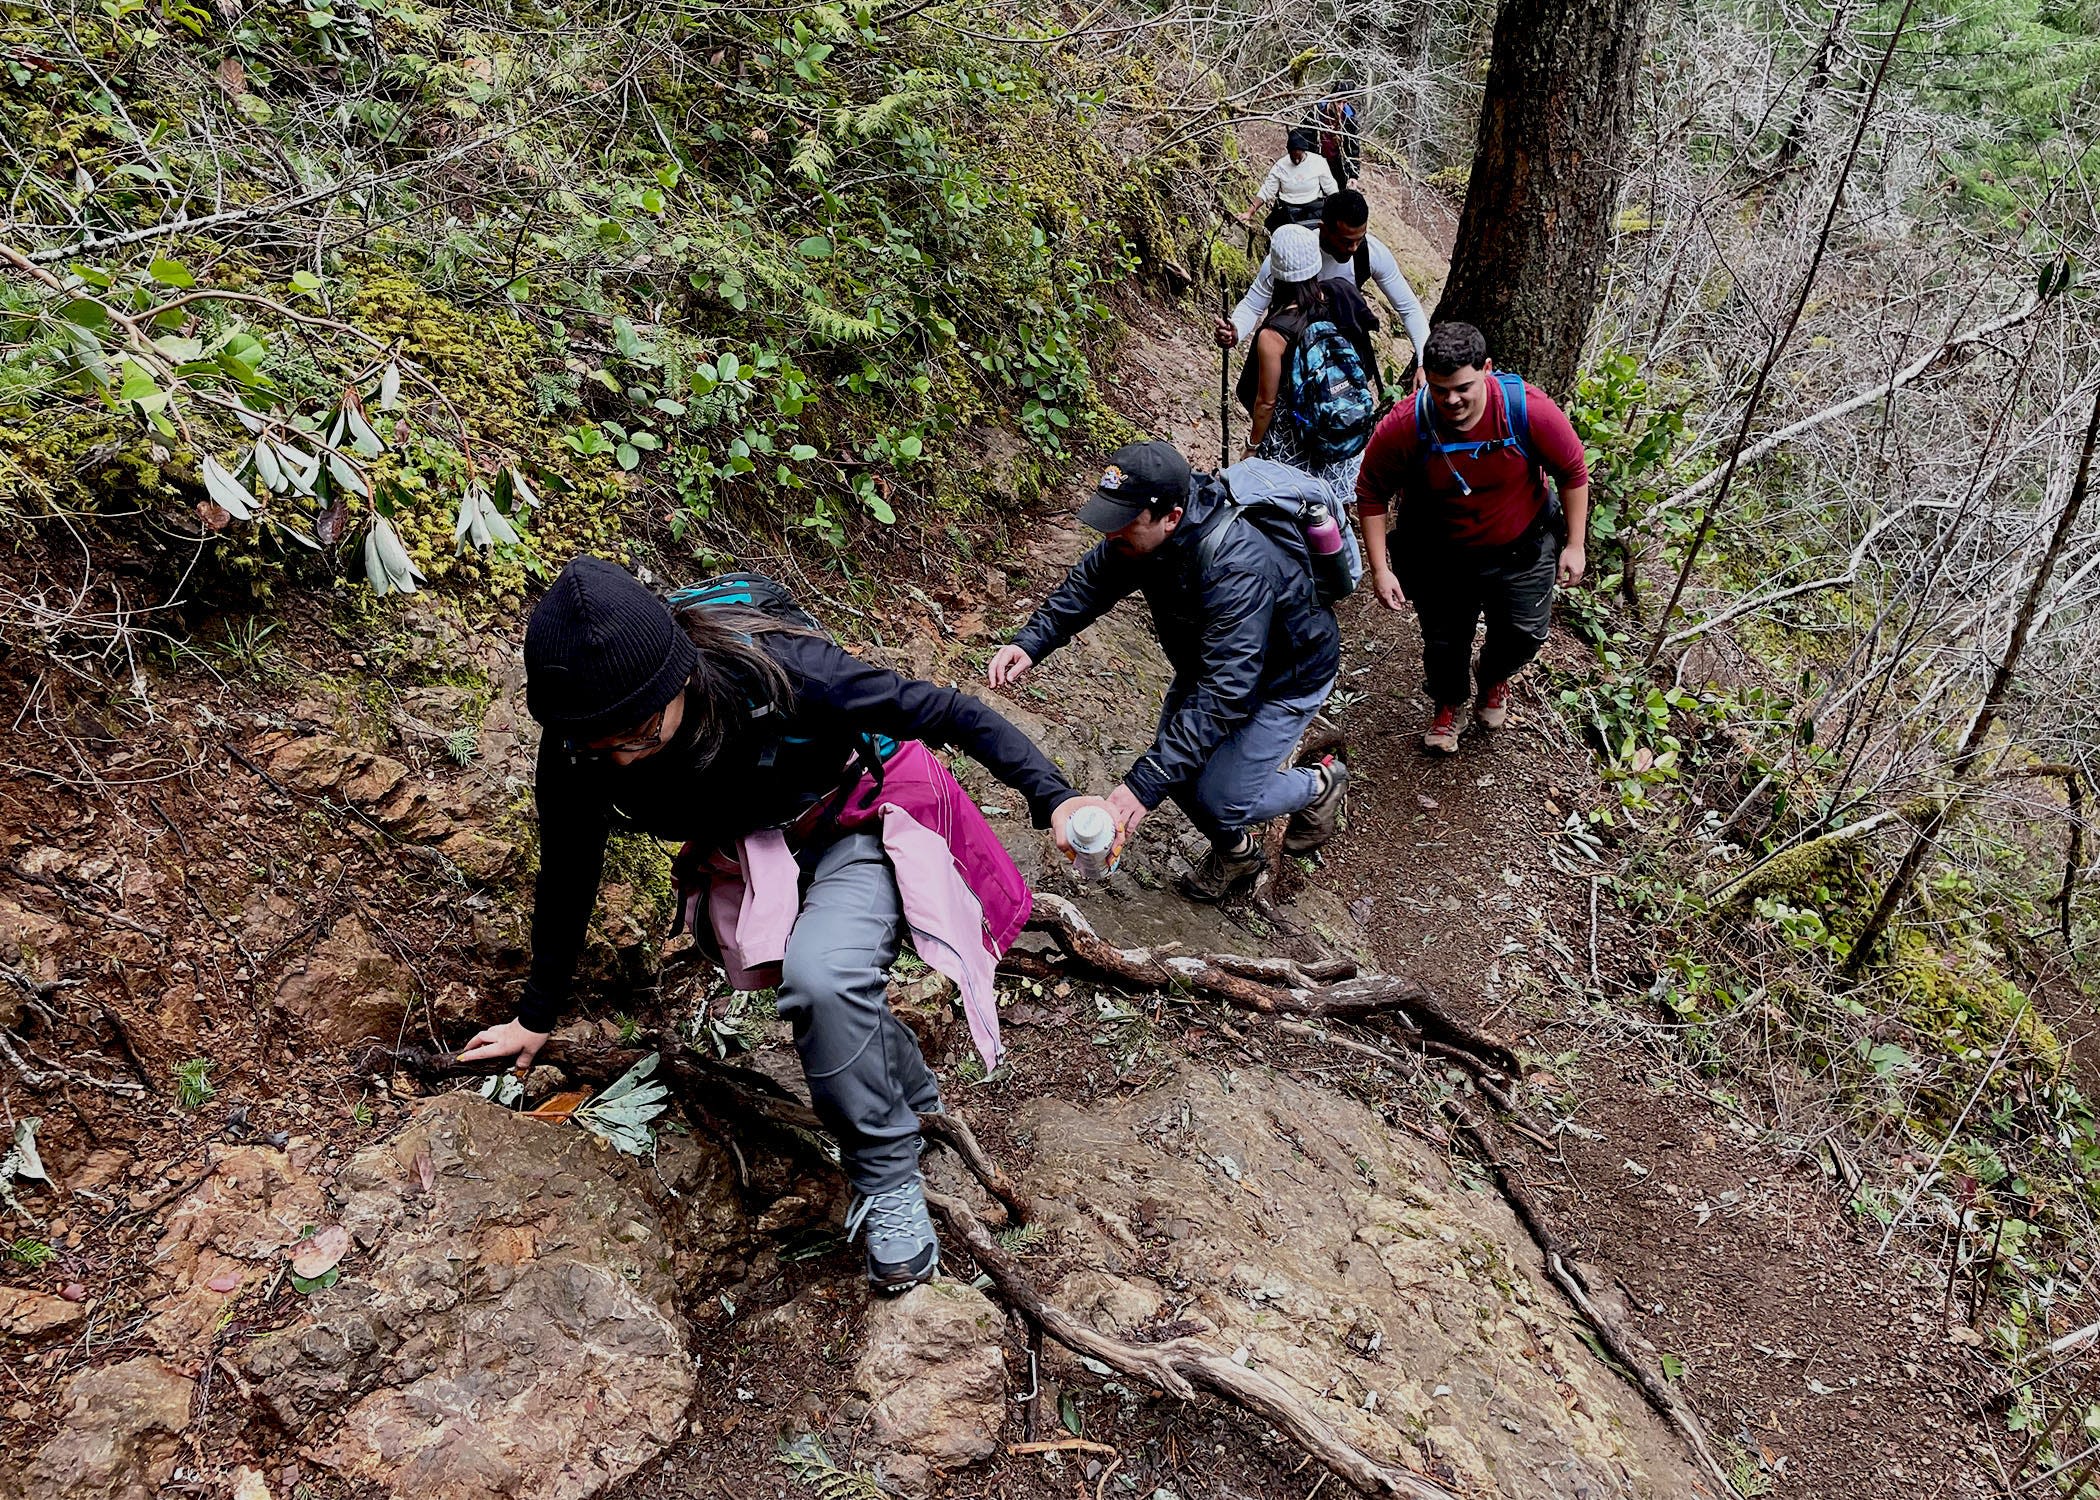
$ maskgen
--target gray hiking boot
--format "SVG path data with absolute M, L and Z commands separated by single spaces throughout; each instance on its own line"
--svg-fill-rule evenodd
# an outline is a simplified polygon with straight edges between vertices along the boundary
M 1323 779 L 1323 788 L 1312 802 L 1291 816 L 1283 843 L 1284 853 L 1291 855 L 1306 855 L 1318 849 L 1339 831 L 1346 802 L 1346 791 L 1349 773 L 1346 764 L 1328 755 L 1314 768 Z
M 1241 832 L 1236 842 L 1225 846 L 1213 845 L 1208 855 L 1178 882 L 1179 889 L 1189 899 L 1208 904 L 1220 903 L 1237 886 L 1259 874 L 1266 864 L 1259 842 L 1250 832 Z
M 870 1195 L 854 1194 L 845 1219 L 848 1243 L 864 1227 L 868 1230 L 865 1248 L 867 1280 L 871 1289 L 880 1294 L 896 1294 L 935 1278 L 938 1272 L 939 1244 L 925 1198 L 922 1179 L 916 1175 L 896 1187 Z

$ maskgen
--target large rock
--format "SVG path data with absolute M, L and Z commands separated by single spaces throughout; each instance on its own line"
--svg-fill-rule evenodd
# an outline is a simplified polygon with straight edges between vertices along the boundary
M 337 920 L 324 938 L 277 985 L 275 1001 L 319 1041 L 346 1045 L 372 1036 L 391 1042 L 397 1035 L 414 986 L 413 974 L 382 947 L 362 918 L 352 913 Z
M 1050 1098 L 1030 1102 L 1014 1120 L 1018 1138 L 1034 1137 L 1036 1155 L 1021 1184 L 1057 1237 L 1066 1271 L 1051 1298 L 1104 1330 L 1139 1339 L 1190 1332 L 1280 1381 L 1367 1453 L 1441 1477 L 1454 1490 L 1520 1499 L 1551 1496 L 1689 1497 L 1706 1493 L 1673 1434 L 1632 1389 L 1587 1351 L 1558 1295 L 1542 1282 L 1537 1251 L 1498 1195 L 1460 1184 L 1444 1162 L 1355 1102 L 1276 1074 L 1248 1072 L 1231 1079 L 1186 1064 L 1168 1084 L 1140 1095 L 1103 1098 L 1082 1109 Z
M 283 1267 L 286 1250 L 329 1216 L 322 1186 L 285 1152 L 256 1144 L 212 1146 L 213 1171 L 170 1212 L 153 1264 L 163 1289 L 152 1305 L 153 1315 L 142 1331 L 171 1356 L 200 1357 L 207 1353 L 227 1314 L 228 1304 L 244 1293 L 261 1291 Z
M 356 806 L 398 838 L 435 848 L 471 879 L 492 885 L 503 881 L 517 868 L 517 846 L 474 828 L 474 800 L 462 786 L 418 780 L 404 762 L 324 736 L 291 737 L 272 733 L 254 741 L 250 749 L 281 783 L 305 793 L 338 797 Z
M 79 1372 L 66 1383 L 59 1428 L 29 1464 L 24 1491 L 25 1500 L 154 1500 L 174 1469 L 179 1435 L 187 1423 L 195 1383 L 156 1359 L 148 1357 Z
M 357 1243 L 336 1285 L 315 1295 L 306 1319 L 256 1340 L 243 1357 L 247 1371 L 286 1427 L 341 1476 L 423 1500 L 581 1500 L 622 1479 L 681 1435 L 694 1380 L 668 1242 L 639 1182 L 645 1174 L 578 1129 L 526 1119 L 464 1093 L 430 1101 L 395 1140 L 358 1153 L 337 1177 L 338 1213 Z
M 1006 1383 L 1000 1311 L 980 1292 L 957 1282 L 936 1282 L 870 1307 L 864 1351 L 854 1369 L 854 1385 L 871 1404 L 856 1456 L 875 1464 L 889 1482 L 913 1493 L 924 1489 L 935 1473 L 968 1466 L 996 1454 L 1005 1413 Z

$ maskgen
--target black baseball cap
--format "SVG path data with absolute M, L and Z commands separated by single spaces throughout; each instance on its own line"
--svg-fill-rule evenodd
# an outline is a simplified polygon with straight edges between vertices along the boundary
M 1190 464 L 1169 441 L 1156 440 L 1122 447 L 1113 453 L 1095 492 L 1084 502 L 1077 516 L 1082 523 L 1105 534 L 1120 530 L 1146 511 L 1157 508 L 1163 502 L 1185 504 L 1192 476 Z

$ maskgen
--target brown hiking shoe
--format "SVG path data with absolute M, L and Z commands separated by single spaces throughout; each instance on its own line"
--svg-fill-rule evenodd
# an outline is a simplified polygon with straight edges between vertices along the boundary
M 1477 699 L 1474 708 L 1474 720 L 1489 731 L 1501 729 L 1507 723 L 1512 694 L 1510 684 L 1505 681 L 1484 688 Z
M 1267 864 L 1259 842 L 1250 832 L 1243 832 L 1235 844 L 1222 847 L 1214 844 L 1207 856 L 1178 881 L 1178 889 L 1189 899 L 1207 904 L 1215 904 L 1225 899 L 1236 887 L 1258 875 Z
M 1433 754 L 1448 755 L 1457 753 L 1459 746 L 1458 706 L 1452 705 L 1438 705 L 1434 719 L 1422 738 L 1423 749 Z
M 1284 853 L 1292 855 L 1310 854 L 1332 838 L 1340 829 L 1345 808 L 1348 771 L 1346 764 L 1328 755 L 1315 768 L 1324 780 L 1322 790 L 1306 807 L 1291 815 L 1283 843 Z

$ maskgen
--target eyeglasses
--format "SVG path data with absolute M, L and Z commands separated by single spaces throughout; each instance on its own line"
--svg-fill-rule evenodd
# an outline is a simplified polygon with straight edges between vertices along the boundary
M 607 759 L 617 754 L 647 751 L 657 747 L 662 738 L 665 710 L 661 709 L 632 731 L 611 739 L 594 741 L 579 745 L 572 742 L 572 751 L 578 758 L 594 760 Z

